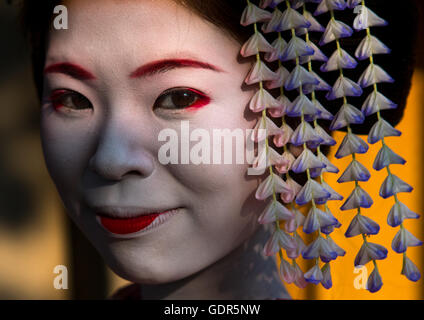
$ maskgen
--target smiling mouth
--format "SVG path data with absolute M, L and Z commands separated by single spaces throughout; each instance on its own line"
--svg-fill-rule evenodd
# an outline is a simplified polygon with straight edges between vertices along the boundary
M 181 208 L 174 208 L 162 212 L 148 213 L 144 213 L 137 216 L 131 217 L 118 217 L 103 213 L 99 212 L 96 213 L 97 217 L 97 221 L 101 224 L 102 227 L 111 233 L 117 235 L 126 235 L 136 233 L 140 231 L 144 232 L 151 229 L 155 228 L 162 224 L 168 220 L 174 215 L 179 212 Z

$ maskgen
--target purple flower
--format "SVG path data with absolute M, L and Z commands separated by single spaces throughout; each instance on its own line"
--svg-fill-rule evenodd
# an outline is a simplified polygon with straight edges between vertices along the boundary
M 352 192 L 343 205 L 342 204 L 341 210 L 347 210 L 361 208 L 359 207 L 365 208 L 369 208 L 373 205 L 373 201 L 366 191 L 364 190 L 359 186 L 357 186 Z
M 319 284 L 323 279 L 323 274 L 321 270 L 318 265 L 319 264 L 315 264 L 311 269 L 307 271 L 304 275 L 306 281 L 315 284 Z
M 337 80 L 333 86 L 331 91 L 325 96 L 329 100 L 334 100 L 340 98 L 349 96 L 353 96 L 357 97 L 362 95 L 362 89 L 358 84 L 342 75 L 337 79 Z
M 263 224 L 271 223 L 276 221 L 285 220 L 289 220 L 294 218 L 294 214 L 283 205 L 277 201 L 272 200 L 265 208 L 264 210 L 258 219 L 258 223 Z
M 330 265 L 331 264 L 327 263 L 322 267 L 321 271 L 323 276 L 322 279 L 321 283 L 324 288 L 329 289 L 332 287 L 331 270 Z
M 381 110 L 393 109 L 397 108 L 397 104 L 396 104 L 377 91 L 372 91 L 370 95 L 368 96 L 363 105 L 361 111 L 363 112 L 364 116 L 368 116 L 373 114 Z
M 358 82 L 359 85 L 363 88 L 379 83 L 385 82 L 392 83 L 394 82 L 394 79 L 385 71 L 379 66 L 375 64 L 371 63 L 363 73 L 360 78 Z
M 331 10 L 343 10 L 345 9 L 347 5 L 345 1 L 346 0 L 324 0 L 326 1 L 321 1 L 316 10 L 314 13 L 315 16 L 322 14 Z
M 337 39 L 349 37 L 353 34 L 353 31 L 351 27 L 350 27 L 346 24 L 340 21 L 334 20 L 336 19 L 331 19 L 327 26 L 325 31 L 319 42 L 319 45 L 322 46 L 333 41 Z
M 356 31 L 367 29 L 368 27 L 379 26 L 386 26 L 388 23 L 373 12 L 373 11 L 366 7 L 361 5 L 361 6 L 356 7 L 359 12 L 359 13 L 355 19 L 353 25 L 355 30 L 358 30 Z
M 355 181 L 368 181 L 370 177 L 370 173 L 366 167 L 356 160 L 352 160 L 352 161 L 346 169 L 344 173 L 341 175 L 337 181 L 340 183 Z
M 258 187 L 256 191 L 255 197 L 259 200 L 265 200 L 275 192 L 276 193 L 281 193 L 292 192 L 291 188 L 288 185 L 282 178 L 274 173 L 272 173 L 263 181 L 261 183 Z
M 363 60 L 368 59 L 371 55 L 382 54 L 387 54 L 391 52 L 391 50 L 383 43 L 377 38 L 376 37 L 371 35 L 369 36 L 367 35 L 362 41 L 356 50 L 355 55 L 359 60 Z
M 362 112 L 350 104 L 347 104 L 347 103 L 342 106 L 335 116 L 330 126 L 330 130 L 337 130 L 347 126 L 347 125 L 352 124 L 361 124 L 364 122 L 365 118 Z
M 307 32 L 323 32 L 325 31 L 325 27 L 322 26 L 313 16 L 309 11 L 305 11 L 304 14 L 305 19 L 310 23 L 310 27 L 308 28 L 301 28 L 296 30 L 296 35 L 299 36 L 303 35 Z M 315 2 L 319 2 L 321 1 L 317 1 Z
M 338 193 L 329 185 L 324 181 L 322 183 L 322 187 L 328 192 L 330 193 L 330 197 L 327 199 L 326 199 L 327 201 L 334 200 L 338 200 L 338 201 L 343 199 L 343 196 L 342 196 Z
M 314 199 L 326 199 L 330 197 L 331 195 L 323 186 L 314 180 L 310 179 L 309 179 L 302 188 L 297 195 L 296 199 L 296 203 L 299 205 L 303 205 L 308 203 Z
M 377 268 L 374 268 L 374 269 L 370 275 L 367 282 L 367 289 L 372 293 L 379 291 L 383 285 L 382 280 Z
M 346 237 L 353 237 L 361 234 L 368 235 L 373 235 L 378 234 L 378 233 L 380 229 L 379 225 L 374 221 L 367 217 L 360 214 L 357 214 L 352 220 L 345 234 Z
M 395 236 L 392 242 L 392 248 L 395 252 L 400 253 L 402 253 L 406 251 L 408 247 L 411 247 L 420 246 L 424 243 L 421 241 L 413 235 L 408 230 L 403 227 L 402 226 Z
M 316 106 L 307 96 L 302 93 L 300 93 L 300 94 L 293 102 L 291 107 L 287 111 L 287 115 L 290 117 L 300 117 L 302 113 L 305 115 L 317 116 L 320 112 L 320 111 Z
M 357 64 L 358 64 L 355 59 L 344 50 L 340 49 L 341 50 L 335 50 L 334 52 L 327 62 L 321 66 L 320 70 L 323 72 L 335 71 L 341 69 L 352 69 L 356 68 Z
M 338 220 L 333 216 L 315 207 L 312 207 L 309 211 L 304 223 L 303 231 L 308 234 L 312 233 L 320 228 L 326 227 L 338 224 Z
M 354 153 L 358 153 L 362 154 L 367 152 L 369 147 L 368 148 L 368 144 L 359 137 L 352 133 L 348 133 L 344 138 L 335 155 L 335 157 L 339 159 L 350 155 Z
M 395 164 L 405 164 L 406 162 L 403 158 L 392 151 L 388 146 L 384 144 L 378 153 L 373 164 L 373 168 L 378 171 L 390 165 Z
M 354 264 L 356 266 L 362 266 L 372 260 L 381 260 L 386 258 L 388 253 L 387 249 L 382 246 L 381 245 L 369 242 L 364 242 L 362 246 L 355 259 Z
M 387 121 L 381 118 L 381 119 L 377 121 L 371 129 L 369 134 L 368 137 L 368 143 L 373 144 L 379 141 L 383 138 L 390 136 L 400 136 L 401 132 L 392 127 Z
M 315 259 L 319 257 L 324 261 L 324 259 L 327 263 L 329 260 L 333 260 L 337 258 L 337 253 L 330 245 L 328 241 L 321 236 L 319 236 L 303 250 L 302 255 L 304 259 Z
M 267 21 L 271 18 L 271 14 L 268 10 L 264 10 L 255 5 L 251 3 L 249 3 L 244 10 L 241 17 L 240 23 L 242 26 L 246 26 L 254 23 Z
M 318 134 L 310 124 L 304 121 L 302 121 L 296 129 L 291 136 L 290 141 L 290 143 L 296 146 L 300 146 L 304 144 L 304 143 L 311 142 L 318 145 L 322 143 L 323 142 L 323 138 L 319 135 Z
M 420 216 L 414 212 L 409 209 L 406 205 L 399 201 L 397 201 L 392 207 L 387 218 L 387 222 L 390 226 L 395 227 L 399 226 L 405 219 L 418 219 Z
M 288 234 L 282 230 L 278 228 L 277 227 L 265 245 L 263 251 L 264 255 L 269 256 L 275 255 L 275 254 L 279 252 L 280 248 L 284 248 L 285 250 L 294 249 L 296 248 L 296 244 L 293 238 Z
M 291 170 L 296 173 L 306 172 L 307 169 L 318 168 L 324 168 L 326 165 L 315 156 L 312 152 L 312 151 L 308 149 L 304 149 L 300 156 L 296 159 L 292 165 Z
M 282 53 L 280 57 L 281 62 L 282 61 L 287 61 L 296 59 L 296 57 L 313 55 L 314 51 L 305 41 L 300 38 L 295 36 L 296 37 L 292 37 L 288 44 Z
M 407 192 L 411 192 L 413 189 L 410 185 L 403 181 L 398 177 L 396 175 L 390 174 L 386 177 L 386 178 L 381 186 L 380 191 L 379 193 L 381 197 L 385 199 L 394 195 L 398 193 Z
M 418 281 L 421 277 L 420 271 L 418 269 L 414 263 L 405 255 L 404 257 L 402 270 L 401 273 L 401 274 L 406 276 L 410 281 L 414 281 L 414 282 Z

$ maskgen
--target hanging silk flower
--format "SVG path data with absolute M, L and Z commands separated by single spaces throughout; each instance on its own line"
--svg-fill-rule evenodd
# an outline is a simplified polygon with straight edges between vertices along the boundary
M 273 232 L 264 246 L 264 255 L 278 255 L 280 259 L 280 275 L 283 280 L 303 288 L 309 283 L 320 284 L 327 289 L 332 288 L 331 261 L 345 255 L 345 250 L 338 246 L 329 235 L 342 225 L 328 207 L 328 201 L 340 201 L 344 198 L 324 180 L 324 173 L 339 173 L 339 169 L 322 153 L 321 146 L 334 146 L 336 142 L 328 130 L 346 130 L 346 134 L 335 154 L 336 159 L 350 157 L 351 161 L 338 178 L 339 183 L 354 183 L 351 193 L 340 206 L 340 211 L 355 210 L 355 214 L 345 232 L 347 238 L 361 236 L 363 241 L 352 264 L 359 267 L 372 261 L 374 268 L 367 281 L 367 289 L 371 292 L 376 292 L 384 285 L 376 262 L 387 257 L 388 251 L 383 245 L 371 242 L 368 238 L 379 233 L 381 228 L 376 222 L 363 214 L 363 208 L 372 208 L 373 200 L 360 184 L 371 179 L 371 172 L 355 156 L 366 153 L 370 145 L 381 141 L 382 145 L 373 165 L 374 170 L 387 169 L 388 175 L 380 188 L 380 196 L 384 198 L 394 197 L 395 203 L 387 216 L 387 222 L 392 228 L 400 227 L 391 244 L 392 250 L 404 254 L 402 272 L 409 280 L 416 281 L 420 278 L 420 271 L 406 255 L 407 248 L 422 245 L 421 241 L 403 227 L 403 221 L 420 217 L 398 200 L 397 194 L 401 192 L 412 192 L 412 187 L 390 171 L 390 165 L 405 164 L 405 160 L 386 145 L 385 138 L 402 134 L 383 118 L 379 111 L 393 109 L 398 106 L 378 91 L 377 84 L 395 81 L 382 67 L 374 63 L 374 54 L 388 54 L 392 51 L 369 31 L 371 27 L 388 25 L 386 21 L 369 9 L 363 0 L 260 0 L 257 6 L 252 0 L 246 0 L 246 7 L 239 22 L 245 27 L 253 26 L 253 34 L 242 46 L 240 53 L 243 57 L 255 56 L 256 60 L 245 79 L 245 84 L 258 87 L 248 106 L 251 111 L 260 115 L 251 137 L 254 142 L 265 142 L 266 148 L 254 159 L 253 168 L 268 168 L 268 172 L 256 190 L 256 199 L 268 202 L 264 210 L 259 216 L 258 223 L 273 225 Z M 378 119 L 369 132 L 367 141 L 356 135 L 351 126 L 363 124 L 366 117 L 377 113 Z M 354 52 L 348 52 L 342 45 L 340 39 L 347 38 L 361 30 L 366 30 L 366 35 Z M 346 69 L 358 69 L 358 60 L 370 60 L 357 82 L 344 75 Z M 336 18 L 337 11 L 349 10 L 354 18 L 353 28 Z M 365 98 L 362 106 L 356 105 L 350 97 L 361 97 L 368 86 L 374 90 Z M 340 106 L 334 115 L 325 108 L 326 100 L 335 100 Z M 312 267 L 304 272 L 299 267 L 299 259 L 310 259 L 314 261 Z M 337 71 L 338 77 L 332 86 L 327 83 L 323 75 Z M 301 186 L 292 178 L 292 173 L 305 175 L 307 181 Z M 324 27 L 315 17 L 325 13 L 329 16 L 328 24 Z M 335 47 L 334 51 L 328 58 L 319 47 Z M 296 158 L 291 152 L 290 146 L 301 148 L 303 152 Z M 308 244 L 304 243 L 299 231 L 313 236 Z M 310 37 L 310 33 L 320 33 L 320 41 L 314 43 Z M 299 119 L 296 127 L 290 127 L 287 117 Z M 318 99 L 317 91 L 326 91 L 325 99 Z M 320 119 L 331 122 L 328 128 L 319 123 Z M 274 71 L 267 63 L 278 62 L 278 67 Z M 310 4 L 317 4 L 314 13 L 308 11 Z M 275 98 L 271 91 L 278 88 L 280 94 Z M 288 90 L 293 93 L 292 101 L 285 95 Z M 320 69 L 313 69 L 316 62 L 321 62 Z M 281 120 L 281 126 L 275 125 L 274 118 Z M 274 37 L 273 43 L 268 42 L 267 37 Z

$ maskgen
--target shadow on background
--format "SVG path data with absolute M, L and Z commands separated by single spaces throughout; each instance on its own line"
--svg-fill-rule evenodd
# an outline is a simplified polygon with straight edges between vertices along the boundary
M 98 253 L 67 217 L 44 165 L 39 138 L 39 108 L 33 83 L 29 55 L 29 51 L 18 24 L 17 5 L 7 5 L 4 1 L 0 1 L 0 37 L 2 45 L 0 52 L 0 236 L 0 299 L 102 299 L 106 297 L 108 288 L 108 280 L 105 266 Z M 67 266 L 69 277 L 69 290 L 57 290 L 53 288 L 54 266 L 61 264 Z

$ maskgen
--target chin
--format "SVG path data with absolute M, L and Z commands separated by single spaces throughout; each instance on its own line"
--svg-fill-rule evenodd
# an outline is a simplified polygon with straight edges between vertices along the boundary
M 122 278 L 131 282 L 142 284 L 156 285 L 178 281 L 196 273 L 206 267 L 207 263 L 203 265 L 195 264 L 191 261 L 186 260 L 182 261 L 176 261 L 169 257 L 154 257 L 150 254 L 139 252 L 125 252 L 123 249 L 116 252 L 107 249 L 105 250 L 101 250 L 100 253 L 106 263 L 112 271 Z

